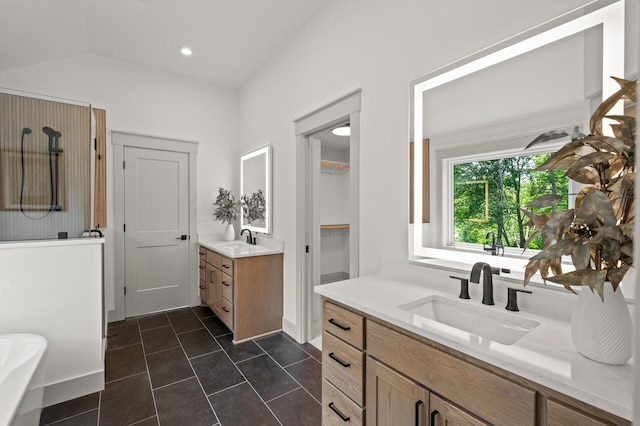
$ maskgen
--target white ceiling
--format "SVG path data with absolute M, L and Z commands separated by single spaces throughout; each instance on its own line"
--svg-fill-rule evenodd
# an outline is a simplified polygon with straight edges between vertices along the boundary
M 72 56 L 91 53 L 170 72 L 202 81 L 230 87 L 239 87 L 249 79 L 288 43 L 302 28 L 332 0 L 0 0 L 0 70 L 24 66 Z M 178 50 L 185 44 L 195 50 L 192 57 L 184 57 Z

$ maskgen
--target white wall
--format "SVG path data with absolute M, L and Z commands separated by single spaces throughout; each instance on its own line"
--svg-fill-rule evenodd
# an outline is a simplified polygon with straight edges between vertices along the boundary
M 360 192 L 360 274 L 375 274 L 382 259 L 406 259 L 408 254 L 407 226 L 408 210 L 408 182 L 409 82 L 425 73 L 588 2 L 584 0 L 538 0 L 534 1 L 482 0 L 429 1 L 419 0 L 340 0 L 332 3 L 240 91 L 241 138 L 242 152 L 270 141 L 274 148 L 274 237 L 285 241 L 285 283 L 284 318 L 298 329 L 292 333 L 300 333 L 300 324 L 296 324 L 297 313 L 296 298 L 296 247 L 296 150 L 293 120 L 358 88 L 362 88 L 362 102 L 360 136 L 361 187 Z
M 106 233 L 107 241 L 105 249 L 106 289 L 107 310 L 114 310 L 113 195 L 113 159 L 110 131 L 113 130 L 199 142 L 197 170 L 197 212 L 200 232 L 224 232 L 219 222 L 212 223 L 213 202 L 219 186 L 237 189 L 239 180 L 238 119 L 238 94 L 236 90 L 222 88 L 95 55 L 84 55 L 0 72 L 0 87 L 84 101 L 107 111 L 107 181 L 108 229 Z

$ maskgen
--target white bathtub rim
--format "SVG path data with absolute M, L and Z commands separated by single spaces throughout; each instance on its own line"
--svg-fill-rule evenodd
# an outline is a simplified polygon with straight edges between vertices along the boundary
M 3 367 L 6 363 L 8 369 L 11 364 L 12 370 L 7 374 L 1 374 L 2 380 L 0 383 L 0 426 L 9 425 L 17 415 L 23 399 L 29 388 L 32 380 L 39 366 L 47 346 L 47 340 L 43 337 L 39 335 L 30 333 L 8 333 L 6 334 L 0 334 L 0 340 L 9 340 L 12 342 L 18 342 L 21 346 L 17 349 L 23 356 L 25 352 L 29 355 L 25 360 L 6 359 L 3 363 Z M 24 348 L 25 343 L 28 348 Z

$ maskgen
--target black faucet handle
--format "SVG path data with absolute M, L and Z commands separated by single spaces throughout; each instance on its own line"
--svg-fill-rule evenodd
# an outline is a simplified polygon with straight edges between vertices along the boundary
M 470 299 L 470 297 L 468 291 L 469 280 L 466 278 L 459 277 L 453 276 L 448 276 L 451 278 L 460 280 L 461 284 L 461 288 L 459 296 L 459 298 L 464 299 Z
M 519 289 L 509 287 L 508 290 L 508 297 L 507 304 L 505 308 L 507 310 L 515 312 L 518 312 L 519 310 L 517 303 L 517 293 L 520 292 L 525 293 L 532 294 L 532 291 L 529 290 Z

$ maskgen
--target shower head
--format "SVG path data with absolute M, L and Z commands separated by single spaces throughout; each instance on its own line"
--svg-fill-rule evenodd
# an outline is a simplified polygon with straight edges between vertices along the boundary
M 42 130 L 47 136 L 51 138 L 55 137 L 57 132 L 53 129 L 49 127 L 43 127 Z
M 31 134 L 32 132 L 33 131 L 29 128 L 26 127 L 22 129 L 22 133 L 23 135 L 26 134 Z

